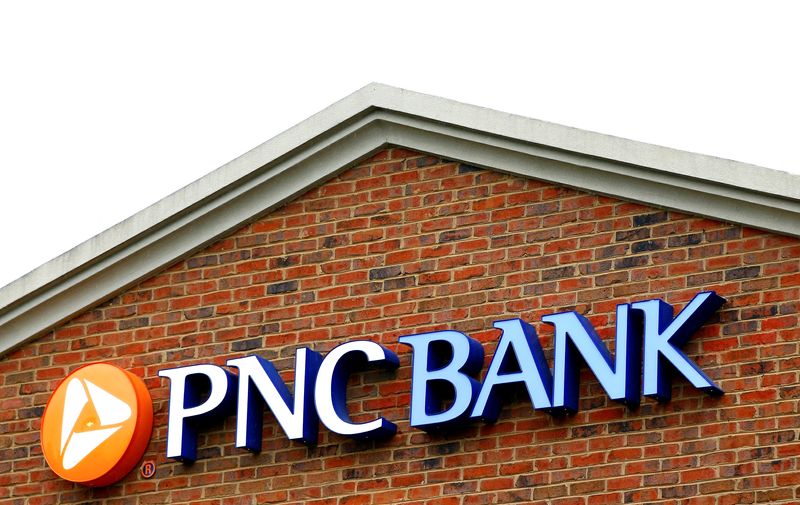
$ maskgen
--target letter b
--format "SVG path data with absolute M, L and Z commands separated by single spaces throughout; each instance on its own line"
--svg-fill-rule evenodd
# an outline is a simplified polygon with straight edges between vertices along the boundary
M 399 342 L 411 346 L 413 351 L 412 375 L 411 412 L 410 425 L 425 430 L 433 430 L 468 417 L 475 398 L 480 388 L 479 382 L 470 376 L 476 374 L 483 365 L 483 349 L 480 343 L 457 331 L 439 331 L 435 332 L 400 337 Z M 441 411 L 446 389 L 453 390 L 453 400 L 449 407 Z

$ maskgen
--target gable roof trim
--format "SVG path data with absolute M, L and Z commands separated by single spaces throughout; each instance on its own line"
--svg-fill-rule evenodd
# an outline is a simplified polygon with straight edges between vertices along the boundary
M 198 180 L 42 266 L 0 290 L 0 355 L 18 346 L 197 251 L 366 158 L 387 145 L 397 145 L 482 167 L 552 182 L 633 201 L 734 222 L 800 237 L 800 176 L 746 164 L 650 145 L 499 112 L 373 83 Z

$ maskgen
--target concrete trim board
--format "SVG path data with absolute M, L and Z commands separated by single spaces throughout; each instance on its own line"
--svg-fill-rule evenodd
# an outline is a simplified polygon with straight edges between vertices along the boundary
M 389 144 L 396 145 L 483 167 L 549 181 L 620 198 L 728 221 L 800 237 L 800 176 L 745 164 L 651 145 L 547 123 L 373 83 L 220 168 L 42 266 L 0 290 L 0 355 L 111 297 L 325 181 Z

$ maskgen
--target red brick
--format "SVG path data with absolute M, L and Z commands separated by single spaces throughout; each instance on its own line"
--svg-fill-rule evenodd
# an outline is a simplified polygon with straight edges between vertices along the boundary
M 296 502 L 323 505 L 370 503 L 474 504 L 516 502 L 567 504 L 618 503 L 714 503 L 795 502 L 800 478 L 794 463 L 800 453 L 796 438 L 800 333 L 797 302 L 800 283 L 800 240 L 490 171 L 476 170 L 402 148 L 384 149 L 326 183 L 55 329 L 0 359 L 0 503 L 18 498 L 31 503 L 155 503 L 182 502 L 223 504 Z M 455 328 L 484 343 L 488 362 L 499 334 L 491 325 L 496 320 L 521 317 L 535 326 L 550 358 L 553 333 L 539 318 L 558 309 L 584 312 L 607 343 L 613 340 L 616 304 L 661 297 L 680 309 L 700 290 L 715 289 L 729 301 L 683 349 L 727 391 L 722 398 L 709 398 L 679 378 L 673 380 L 672 402 L 660 404 L 644 398 L 638 410 L 611 403 L 594 377 L 585 369 L 581 376 L 581 410 L 575 416 L 555 417 L 533 410 L 524 392 L 508 398 L 495 425 L 467 422 L 460 432 L 427 434 L 408 426 L 410 350 L 396 343 L 400 335 Z M 364 421 L 382 414 L 400 426 L 392 440 L 355 444 L 320 427 L 320 442 L 312 449 L 287 440 L 271 413 L 264 417 L 264 451 L 256 456 L 234 449 L 232 417 L 200 433 L 201 459 L 192 467 L 164 460 L 167 383 L 155 374 L 164 367 L 199 362 L 225 363 L 238 343 L 263 342 L 263 347 L 246 351 L 269 357 L 291 384 L 294 349 L 301 344 L 325 353 L 341 342 L 360 338 L 378 340 L 398 353 L 402 365 L 395 373 L 354 373 L 348 395 L 352 418 Z M 156 402 L 156 428 L 146 457 L 158 461 L 159 471 L 151 481 L 132 473 L 119 486 L 94 491 L 64 483 L 45 468 L 37 438 L 38 412 L 59 380 L 77 364 L 90 360 L 118 362 L 143 375 Z M 370 270 L 393 275 L 370 279 Z

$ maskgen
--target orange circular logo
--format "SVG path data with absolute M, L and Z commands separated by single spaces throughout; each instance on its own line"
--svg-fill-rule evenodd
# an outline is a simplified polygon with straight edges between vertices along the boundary
M 44 456 L 51 469 L 63 479 L 89 486 L 104 486 L 120 480 L 132 470 L 142 456 L 149 442 L 153 421 L 153 409 L 151 397 L 142 380 L 131 373 L 110 364 L 99 363 L 81 367 L 69 375 L 56 389 L 47 403 L 42 419 L 41 440 Z

